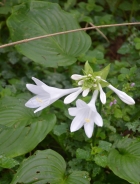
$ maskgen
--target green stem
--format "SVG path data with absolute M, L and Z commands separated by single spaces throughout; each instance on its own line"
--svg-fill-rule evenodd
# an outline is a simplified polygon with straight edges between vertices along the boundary
M 93 125 L 95 126 L 94 129 L 93 139 L 92 142 L 93 146 L 95 146 L 96 138 L 97 133 L 98 129 L 98 126 L 97 125 Z M 99 103 L 99 109 L 98 110 L 99 114 L 101 114 L 102 106 L 101 100 Z

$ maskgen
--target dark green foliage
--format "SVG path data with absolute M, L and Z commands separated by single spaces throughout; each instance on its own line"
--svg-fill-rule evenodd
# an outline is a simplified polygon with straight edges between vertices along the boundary
M 140 142 L 140 35 L 140 26 L 127 26 L 115 27 L 100 29 L 101 33 L 95 29 L 83 32 L 72 33 L 38 40 L 10 47 L 0 49 L 0 184 L 32 183 L 69 184 L 129 184 L 127 183 L 138 184 L 140 180 L 139 146 Z M 0 3 L 0 45 L 10 42 L 56 32 L 94 25 L 101 25 L 122 23 L 129 22 L 138 22 L 140 19 L 140 4 L 139 0 L 128 0 L 123 1 L 117 0 L 86 0 L 88 1 L 80 0 L 45 0 L 35 1 L 23 0 L 2 0 Z M 24 106 L 25 102 L 33 96 L 26 90 L 26 83 L 34 83 L 31 79 L 33 76 L 41 80 L 48 85 L 60 88 L 71 88 L 73 82 L 70 78 L 72 74 L 81 74 L 85 63 L 87 59 L 94 72 L 98 72 L 110 64 L 110 69 L 106 80 L 117 88 L 125 92 L 134 98 L 136 103 L 133 107 L 125 104 L 110 90 L 106 88 L 107 103 L 102 106 L 101 115 L 105 124 L 97 129 L 96 135 L 89 139 L 86 137 L 83 128 L 73 133 L 70 132 L 70 125 L 73 118 L 68 113 L 67 109 L 71 106 L 75 106 L 75 102 L 69 105 L 64 105 L 62 98 L 53 104 L 35 115 L 32 110 Z M 88 97 L 82 98 L 85 102 L 89 102 L 92 94 L 90 93 Z M 38 170 L 41 166 L 41 173 L 34 172 L 34 165 Z M 50 159 L 48 164 L 44 158 L 48 154 Z M 96 104 L 98 110 L 101 108 L 98 100 Z M 43 159 L 38 165 L 36 158 Z M 116 104 L 110 105 L 114 100 L 118 100 Z M 52 167 L 56 166 L 56 170 Z

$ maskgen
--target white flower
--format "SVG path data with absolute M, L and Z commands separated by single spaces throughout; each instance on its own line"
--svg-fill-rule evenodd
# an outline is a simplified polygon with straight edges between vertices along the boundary
M 33 112 L 35 113 L 45 108 L 60 98 L 68 94 L 73 93 L 78 91 L 82 88 L 77 87 L 79 88 L 63 89 L 61 89 L 53 87 L 51 87 L 47 85 L 41 81 L 37 79 L 34 77 L 32 77 L 32 78 L 36 84 L 36 85 L 31 84 L 27 84 L 26 86 L 28 89 L 30 91 L 36 95 L 28 101 L 27 102 L 25 105 L 26 107 L 33 108 L 38 108 Z
M 111 85 L 106 86 L 116 93 L 121 100 L 125 103 L 129 105 L 134 105 L 135 103 L 135 102 L 132 97 L 131 97 L 124 92 L 117 89 Z
M 106 95 L 103 90 L 102 87 L 102 83 L 104 88 L 105 86 L 109 88 L 116 93 L 121 100 L 125 103 L 129 105 L 134 105 L 135 103 L 135 102 L 132 97 L 128 96 L 126 93 L 119 90 L 114 87 L 105 80 L 103 79 L 99 76 L 94 76 L 94 77 L 91 75 L 90 74 L 86 75 L 79 75 L 75 74 L 71 76 L 72 79 L 78 81 L 78 85 L 82 85 L 81 86 L 85 83 L 87 87 L 87 89 L 84 90 L 82 95 L 84 96 L 88 96 L 87 95 L 91 89 L 94 90 L 99 90 L 100 92 L 100 99 L 103 104 L 107 103 L 106 102 Z M 88 88 L 88 83 L 91 82 L 92 80 L 92 87 L 91 85 L 90 83 L 90 87 Z M 86 83 L 87 81 L 87 85 Z
M 94 127 L 94 123 L 99 126 L 103 126 L 103 122 L 102 118 L 98 112 L 97 111 L 95 106 L 95 102 L 97 98 L 98 92 L 98 90 L 95 90 L 92 97 L 91 101 L 87 104 L 83 101 L 81 100 L 77 100 L 76 102 L 76 106 L 78 107 L 70 108 L 68 110 L 70 115 L 75 117 L 72 122 L 71 124 L 70 131 L 73 132 L 77 131 L 78 130 L 83 126 L 86 134 L 88 138 L 92 138 L 91 137 L 93 133 Z
M 98 87 L 99 85 L 100 95 L 100 99 L 103 104 L 107 103 L 106 102 L 106 95 L 103 90 L 99 82 Z

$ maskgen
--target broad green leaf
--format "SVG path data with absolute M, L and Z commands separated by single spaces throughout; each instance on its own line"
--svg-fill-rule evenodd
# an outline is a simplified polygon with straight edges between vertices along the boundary
M 14 97 L 4 97 L 0 102 L 0 154 L 3 155 L 11 157 L 16 157 L 16 156 L 24 154 L 30 151 L 36 147 L 38 143 L 40 143 L 53 128 L 55 124 L 56 120 L 56 119 L 55 115 L 51 114 L 42 113 L 40 117 L 39 114 L 40 113 L 34 114 L 31 109 L 25 107 L 25 104 L 26 100 L 22 98 Z
M 55 3 L 44 2 L 40 1 L 32 1 L 25 4 L 23 4 L 16 7 L 12 14 L 9 18 L 7 22 L 10 32 L 12 40 L 15 41 L 43 35 L 66 31 L 80 28 L 77 22 L 72 16 L 71 14 L 64 11 Z M 87 51 L 91 45 L 91 41 L 89 36 L 83 31 L 78 31 L 80 32 L 75 32 L 67 34 L 63 34 L 51 37 L 41 39 L 18 45 L 16 45 L 17 50 L 21 53 L 29 58 L 34 61 L 48 67 L 54 67 L 70 65 L 76 62 L 76 58 Z
M 75 171 L 71 173 L 68 177 L 64 183 L 65 184 L 89 184 L 89 180 L 90 180 L 87 172 L 81 171 Z
M 25 126 L 29 125 L 35 122 L 39 122 L 45 120 L 43 119 L 47 119 L 47 115 L 46 113 L 34 113 L 32 109 L 25 107 L 25 104 L 27 101 L 31 96 L 26 94 L 20 94 L 19 96 L 15 97 L 5 97 L 0 100 L 0 125 L 3 125 L 7 127 L 15 126 L 13 127 Z M 41 116 L 39 115 L 41 114 Z
M 69 176 L 65 174 L 66 166 L 66 164 L 64 160 L 61 155 L 54 151 L 49 149 L 50 150 L 38 151 L 34 154 L 34 155 L 23 161 L 23 162 L 17 172 L 17 173 L 13 179 L 12 183 L 10 184 L 23 183 L 29 183 L 44 184 L 48 183 L 55 184 L 89 184 L 89 180 L 88 177 L 87 172 L 80 171 L 71 173 Z
M 127 138 L 120 140 L 116 145 L 116 149 L 112 149 L 109 155 L 108 160 L 108 164 L 111 170 L 118 176 L 126 180 L 131 183 L 134 183 L 138 184 L 140 181 L 140 169 L 139 171 L 140 165 L 140 141 L 133 141 L 128 138 Z
M 26 153 L 30 151 L 36 147 L 38 143 L 40 143 L 52 129 L 55 123 L 55 116 L 53 115 L 47 115 L 46 120 L 38 121 L 34 123 L 29 126 L 29 124 L 27 127 L 23 126 L 16 128 L 17 127 L 11 128 L 9 128 L 0 132 L 0 154 L 3 154 L 10 157 L 15 157 Z

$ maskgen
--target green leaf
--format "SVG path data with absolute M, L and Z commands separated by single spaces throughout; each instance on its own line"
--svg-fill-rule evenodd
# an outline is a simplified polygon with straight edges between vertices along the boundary
M 3 154 L 10 157 L 15 157 L 26 153 L 30 151 L 36 147 L 38 143 L 40 143 L 52 129 L 55 123 L 55 119 L 56 120 L 54 115 L 48 115 L 46 119 L 48 120 L 46 120 L 38 121 L 29 126 L 25 127 L 23 126 L 16 128 L 11 128 L 1 131 L 0 136 L 0 154 Z
M 53 133 L 58 136 L 59 136 L 67 132 L 68 128 L 68 124 L 64 123 L 59 124 L 61 125 L 55 125 L 54 130 L 53 128 Z
M 26 153 L 30 151 L 36 147 L 46 136 L 53 128 L 55 124 L 56 120 L 56 119 L 55 115 L 51 114 L 42 113 L 42 116 L 39 116 L 39 112 L 38 114 L 34 114 L 32 110 L 28 108 L 25 107 L 25 100 L 21 98 L 10 97 L 6 97 L 0 101 L 0 150 L 0 154 L 11 157 L 15 157 Z
M 1 155 L 0 156 L 0 167 L 7 168 L 11 168 L 19 164 L 19 162 L 11 158 Z
M 117 108 L 114 110 L 114 114 L 115 118 L 122 118 L 122 114 L 123 115 L 121 110 Z
M 84 70 L 84 71 L 86 75 L 91 74 L 92 75 L 93 74 L 93 70 L 89 64 L 88 61 L 85 63 Z
M 38 1 L 31 1 L 31 2 L 17 6 L 16 7 L 12 14 L 9 18 L 7 22 L 10 32 L 12 40 L 15 41 L 43 35 L 66 31 L 80 28 L 77 22 L 72 16 L 71 14 L 64 11 L 60 8 L 58 4 L 53 3 Z M 76 58 L 87 51 L 91 45 L 91 41 L 89 36 L 83 31 L 78 31 L 80 32 L 75 32 L 67 34 L 63 34 L 51 37 L 40 39 L 26 43 L 18 45 L 16 47 L 18 51 L 32 60 L 43 65 L 47 67 L 54 67 L 70 65 L 76 62 Z
M 0 100 L 0 124 L 2 125 L 9 126 L 7 127 L 15 126 L 15 127 L 27 125 L 33 123 L 37 118 L 38 120 L 39 114 L 34 114 L 32 110 L 28 108 L 25 107 L 25 105 L 26 101 L 22 98 L 9 97 L 5 97 Z
M 124 43 L 119 49 L 117 52 L 117 53 L 122 54 L 132 53 L 131 52 L 131 48 L 129 44 L 128 43 Z
M 25 107 L 25 104 L 30 97 L 30 95 L 26 95 L 24 94 L 23 96 L 21 95 L 17 97 L 6 97 L 1 99 L 0 102 L 0 124 L 8 127 L 15 126 L 13 127 L 26 126 L 32 124 L 32 123 L 41 121 L 45 119 L 46 117 L 46 113 L 42 114 L 42 116 L 39 115 L 42 113 L 34 113 L 32 109 Z
M 99 141 L 99 148 L 103 148 L 101 149 L 104 150 L 108 152 L 110 151 L 112 144 L 106 141 Z
M 108 74 L 110 69 L 110 64 L 108 65 L 100 71 L 98 72 L 94 72 L 95 77 L 96 76 L 100 76 L 101 78 L 106 80 Z
M 89 180 L 88 177 L 87 172 L 80 171 L 71 173 L 69 176 L 65 174 L 66 166 L 66 164 L 63 158 L 58 153 L 54 151 L 49 149 L 50 150 L 38 151 L 34 154 L 34 155 L 23 161 L 23 162 L 17 172 L 17 173 L 13 179 L 12 183 L 10 184 L 23 183 L 29 183 L 44 184 L 49 183 L 54 184 L 58 183 L 59 184 L 89 184 Z
M 138 51 L 139 49 L 140 51 L 140 38 L 137 37 L 134 39 L 135 47 Z
M 118 176 L 126 180 L 131 183 L 133 183 L 133 182 L 137 184 L 140 182 L 140 175 L 139 171 L 140 163 L 140 141 L 133 141 L 130 139 L 126 138 L 121 140 L 116 144 L 116 149 L 112 149 L 109 155 L 108 160 L 108 164 L 111 170 Z
M 96 155 L 95 154 L 94 160 L 96 164 L 102 167 L 106 167 L 107 165 L 107 156 L 106 152 L 101 152 L 103 153 L 100 153 Z
M 78 148 L 76 151 L 76 157 L 80 159 L 85 159 L 86 160 L 90 159 L 91 154 L 91 150 L 86 150 Z

